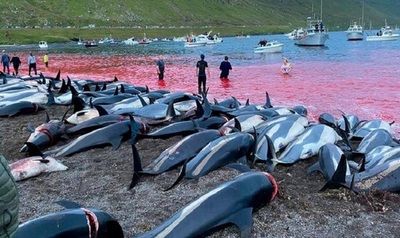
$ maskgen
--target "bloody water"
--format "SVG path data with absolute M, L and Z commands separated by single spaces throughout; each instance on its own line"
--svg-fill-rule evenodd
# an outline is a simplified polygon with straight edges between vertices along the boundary
M 268 91 L 273 106 L 288 106 L 303 105 L 307 108 L 311 119 L 317 119 L 321 113 L 328 112 L 339 118 L 342 111 L 349 114 L 356 114 L 361 119 L 382 119 L 388 121 L 396 121 L 394 128 L 398 131 L 400 96 L 400 40 L 393 42 L 347 42 L 342 33 L 332 33 L 324 48 L 311 48 L 294 46 L 292 42 L 282 36 L 263 36 L 269 38 L 276 38 L 285 44 L 283 54 L 265 55 L 257 55 L 251 51 L 260 37 L 245 39 L 253 44 L 244 48 L 238 39 L 228 38 L 223 42 L 224 46 L 213 46 L 214 48 L 193 49 L 189 51 L 183 50 L 171 53 L 133 54 L 121 52 L 100 51 L 88 54 L 84 52 L 92 49 L 83 48 L 81 53 L 49 52 L 50 68 L 44 72 L 54 76 L 60 68 L 62 78 L 110 80 L 116 77 L 121 81 L 131 82 L 135 85 L 148 85 L 150 90 L 163 89 L 174 91 L 180 91 L 197 92 L 196 65 L 200 53 L 205 53 L 211 69 L 211 77 L 206 81 L 209 88 L 209 99 L 215 98 L 219 100 L 233 96 L 243 102 L 247 99 L 252 103 L 263 104 L 265 100 L 265 92 Z M 230 75 L 230 80 L 220 81 L 219 76 L 219 65 L 225 54 L 229 55 L 233 68 Z M 162 54 L 166 63 L 165 80 L 159 81 L 156 72 L 155 60 Z M 290 75 L 284 75 L 279 71 L 283 57 L 288 57 L 294 67 Z M 37 51 L 39 71 L 44 71 L 42 60 L 43 52 Z M 24 60 L 29 51 L 22 51 L 20 56 Z M 23 64 L 21 74 L 26 74 L 27 70 Z M 237 51 L 231 46 L 237 44 Z

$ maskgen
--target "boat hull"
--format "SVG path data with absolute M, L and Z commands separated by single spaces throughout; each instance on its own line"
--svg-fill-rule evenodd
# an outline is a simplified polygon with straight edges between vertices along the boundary
M 394 34 L 390 36 L 377 36 L 371 35 L 373 36 L 367 36 L 366 41 L 392 41 L 397 40 L 400 36 L 399 34 Z
M 207 45 L 207 42 L 185 42 L 185 43 L 184 47 L 188 48 L 192 47 L 196 47 L 203 46 Z
M 270 46 L 262 47 L 258 47 L 254 48 L 254 53 L 278 53 L 282 52 L 283 46 L 283 44 L 278 44 L 280 45 Z
M 303 36 L 296 37 L 292 40 L 294 40 L 295 45 L 304 46 L 323 46 L 328 38 L 328 34 L 324 32 L 320 33 L 310 34 Z
M 362 32 L 347 32 L 346 34 L 347 40 L 352 41 L 363 40 L 364 37 Z

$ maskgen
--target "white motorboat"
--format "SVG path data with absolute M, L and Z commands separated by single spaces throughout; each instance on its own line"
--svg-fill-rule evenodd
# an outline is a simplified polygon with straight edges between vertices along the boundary
M 186 43 L 185 41 L 184 47 L 195 47 L 204 46 L 208 44 L 206 42 L 194 41 L 187 41 Z
M 283 46 L 283 44 L 277 41 L 267 41 L 266 45 L 254 48 L 254 53 L 278 53 L 282 52 Z
M 298 28 L 300 29 L 295 29 L 291 32 L 290 33 L 286 33 L 285 36 L 289 37 L 288 38 L 293 40 L 296 35 L 299 34 L 304 34 L 304 32 L 303 28 Z
M 100 44 L 112 44 L 116 43 L 114 40 L 114 39 L 106 37 L 107 38 L 101 39 L 97 42 Z
M 345 33 L 346 33 L 347 40 L 352 41 L 363 40 L 364 36 L 363 29 L 363 27 L 355 22 L 353 23 L 355 24 L 350 25 Z
M 140 43 L 133 37 L 130 37 L 132 38 L 128 38 L 127 40 L 122 41 L 124 44 L 129 45 L 136 45 Z
M 374 35 L 370 35 L 366 37 L 366 41 L 390 41 L 397 40 L 400 36 L 399 34 L 393 33 L 393 31 L 390 26 L 389 27 L 386 23 L 385 27 L 382 27 L 379 32 L 378 32 Z
M 44 49 L 48 48 L 48 45 L 46 41 L 40 41 L 39 44 L 39 48 Z
M 323 46 L 328 38 L 329 37 L 327 31 L 322 22 L 322 21 L 318 20 L 314 20 L 309 17 L 307 19 L 307 26 L 306 31 L 302 33 L 298 31 L 294 38 L 293 39 L 295 44 L 301 46 Z

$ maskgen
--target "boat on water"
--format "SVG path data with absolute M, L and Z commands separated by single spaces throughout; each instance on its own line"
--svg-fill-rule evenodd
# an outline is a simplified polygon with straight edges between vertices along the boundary
M 97 42 L 100 44 L 113 44 L 117 42 L 115 41 L 114 40 L 114 39 L 106 37 L 107 38 L 101 39 Z
M 43 49 L 47 49 L 48 47 L 48 45 L 46 41 L 39 41 L 39 48 Z
M 299 29 L 294 29 L 292 32 L 284 34 L 286 35 L 285 36 L 289 37 L 288 38 L 293 40 L 297 33 L 298 34 L 304 34 L 304 32 L 303 28 L 297 28 Z
M 274 40 L 275 41 L 267 41 L 265 45 L 266 46 L 262 46 L 256 47 L 254 49 L 254 53 L 278 53 L 282 52 L 283 46 L 283 44 L 279 42 Z
M 350 25 L 346 31 L 345 31 L 347 39 L 347 40 L 352 41 L 363 40 L 364 36 L 363 27 L 355 22 L 353 23 L 355 24 Z
M 326 29 L 321 20 L 317 20 L 313 19 L 309 16 L 307 19 L 307 26 L 306 30 L 302 33 L 298 31 L 294 37 L 293 39 L 295 44 L 301 46 L 323 46 L 328 38 L 329 37 Z
M 130 37 L 132 38 L 128 38 L 127 40 L 122 41 L 124 44 L 129 45 L 135 45 L 139 44 L 139 40 L 138 42 L 134 37 Z
M 97 42 L 93 40 L 94 41 L 88 41 L 85 43 L 85 47 L 89 47 L 87 48 L 92 47 L 97 47 L 98 45 L 98 43 Z
M 370 35 L 366 37 L 366 41 L 390 41 L 397 40 L 400 36 L 400 34 L 394 33 L 392 28 L 386 24 L 385 25 L 385 26 L 380 29 L 375 35 Z

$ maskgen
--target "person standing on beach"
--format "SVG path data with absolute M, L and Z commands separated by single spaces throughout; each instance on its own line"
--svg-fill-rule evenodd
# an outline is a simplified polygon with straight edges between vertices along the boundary
M 3 65 L 3 70 L 4 74 L 7 67 L 7 74 L 10 74 L 9 66 L 10 60 L 9 56 L 7 56 L 9 55 L 5 53 L 5 50 L 2 50 L 1 62 Z
M 207 61 L 204 60 L 205 57 L 204 54 L 201 54 L 200 56 L 201 60 L 197 62 L 196 67 L 196 74 L 198 78 L 198 92 L 200 95 L 203 91 L 204 94 L 206 91 L 206 84 L 207 76 L 210 77 L 210 72 Z M 206 73 L 207 70 L 207 75 Z
M 28 73 L 29 71 L 29 76 L 31 76 L 31 71 L 33 68 L 33 70 L 35 74 L 36 75 L 37 75 L 36 62 L 36 57 L 32 54 L 34 53 L 30 53 L 30 55 L 28 57 L 28 64 L 29 68 Z
M 228 56 L 225 56 L 224 59 L 224 61 L 222 61 L 219 68 L 221 71 L 220 77 L 221 81 L 223 79 L 228 79 L 229 71 L 232 70 L 232 67 L 229 61 L 228 60 Z
M 163 80 L 164 78 L 165 64 L 163 60 L 163 58 L 161 55 L 160 57 L 157 61 L 156 63 L 157 67 L 157 71 L 159 79 L 159 80 Z
M 13 57 L 11 59 L 10 63 L 14 64 L 13 65 L 14 73 L 12 74 L 18 75 L 19 73 L 19 67 L 21 64 L 22 63 L 19 57 L 14 53 Z
M 43 61 L 45 65 L 45 69 L 48 69 L 48 55 L 46 52 L 43 57 Z

